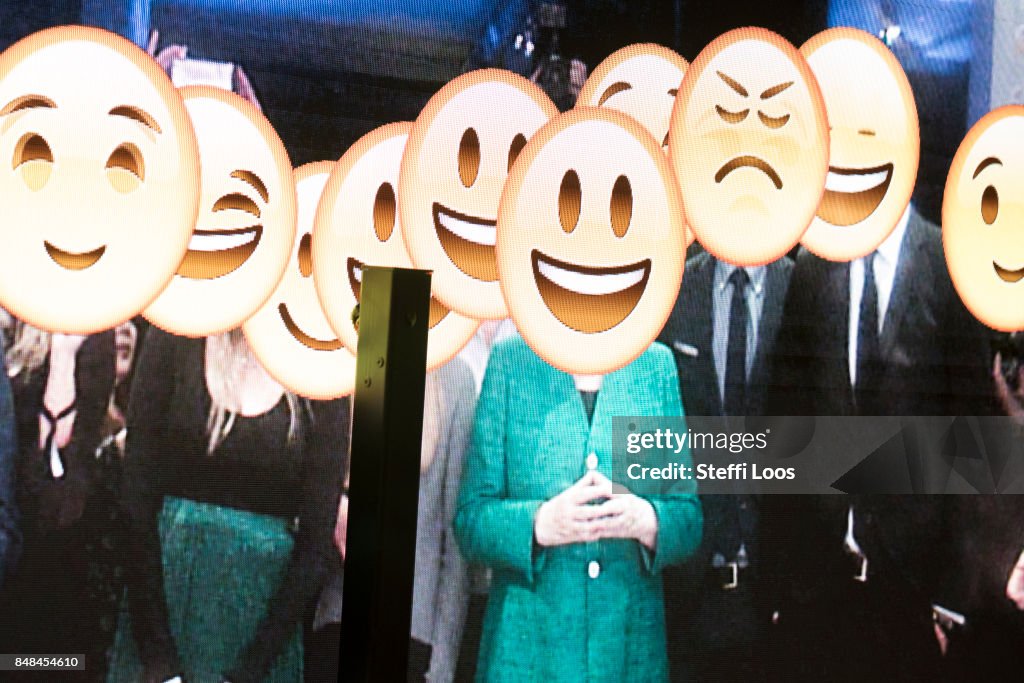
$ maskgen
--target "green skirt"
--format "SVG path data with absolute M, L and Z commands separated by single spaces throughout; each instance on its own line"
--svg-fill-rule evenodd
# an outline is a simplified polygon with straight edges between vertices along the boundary
M 164 580 L 170 627 L 188 683 L 220 683 L 225 672 L 234 667 L 240 654 L 254 636 L 283 577 L 292 554 L 293 538 L 286 519 L 167 496 L 159 522 Z M 116 637 L 111 652 L 108 683 L 137 683 L 144 678 L 125 603 L 122 608 Z M 301 627 L 297 624 L 295 636 L 286 645 L 265 681 L 269 683 L 301 683 L 303 676 L 303 657 Z

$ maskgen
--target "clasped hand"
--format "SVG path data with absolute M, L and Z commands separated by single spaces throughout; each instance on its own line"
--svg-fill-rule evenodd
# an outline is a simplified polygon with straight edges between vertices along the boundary
M 651 550 L 655 548 L 658 526 L 657 516 L 651 504 L 646 500 L 631 493 L 612 494 L 612 481 L 597 471 L 590 471 L 567 489 L 541 505 L 535 519 L 535 538 L 540 546 L 554 546 L 613 538 L 635 539 Z

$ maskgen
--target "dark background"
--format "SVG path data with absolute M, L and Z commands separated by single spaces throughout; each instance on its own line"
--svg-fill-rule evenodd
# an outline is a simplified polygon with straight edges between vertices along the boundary
M 550 31 L 537 28 L 530 34 L 530 17 L 539 15 L 537 0 L 400 0 L 364 2 L 349 0 L 41 0 L 34 2 L 0 0 L 0 49 L 40 28 L 67 23 L 85 23 L 114 28 L 144 45 L 149 26 L 160 30 L 160 46 L 178 42 L 189 47 L 189 56 L 240 63 L 253 82 L 266 113 L 287 146 L 294 165 L 339 157 L 359 136 L 386 122 L 413 119 L 431 94 L 457 74 L 480 66 L 505 66 L 528 75 L 551 49 Z M 971 34 L 972 9 L 987 0 L 853 0 L 831 2 L 806 0 L 566 0 L 566 26 L 560 33 L 560 54 L 581 59 L 591 68 L 614 50 L 636 42 L 656 42 L 673 47 L 690 61 L 717 35 L 739 26 L 758 25 L 774 30 L 798 45 L 831 22 L 854 25 L 876 33 L 890 23 L 900 25 L 903 32 L 892 48 L 904 64 L 914 87 L 922 123 L 922 162 L 914 202 L 929 218 L 938 219 L 942 188 L 950 160 L 967 127 L 970 46 L 964 51 L 962 36 Z M 517 35 L 535 39 L 533 53 L 514 49 Z

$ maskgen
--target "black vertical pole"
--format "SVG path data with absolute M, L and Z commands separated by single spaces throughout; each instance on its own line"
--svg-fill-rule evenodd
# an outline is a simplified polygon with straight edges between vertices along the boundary
M 429 271 L 368 267 L 363 270 L 352 428 L 348 523 L 341 634 L 339 681 L 358 683 L 401 681 L 406 679 L 413 584 L 430 285 Z

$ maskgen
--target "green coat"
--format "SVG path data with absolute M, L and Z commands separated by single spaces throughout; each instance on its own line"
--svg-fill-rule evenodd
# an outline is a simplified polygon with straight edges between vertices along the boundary
M 518 336 L 496 344 L 490 357 L 475 418 L 473 441 L 466 463 L 454 522 L 456 535 L 467 559 L 491 566 L 493 575 L 478 663 L 478 681 L 541 682 L 545 683 L 663 681 L 668 678 L 661 569 L 685 559 L 699 546 L 702 516 L 694 482 L 652 481 L 644 487 L 612 475 L 612 416 L 677 416 L 682 414 L 675 363 L 669 349 L 656 343 L 631 364 L 605 377 L 597 398 L 591 427 L 572 377 L 546 364 Z M 634 540 L 614 540 L 541 548 L 534 542 L 534 517 L 541 504 L 573 484 L 586 472 L 586 457 L 596 453 L 599 471 L 650 501 L 659 519 L 656 549 L 653 555 Z M 689 451 L 677 455 L 667 451 L 644 458 L 646 463 L 690 462 Z M 615 472 L 623 471 L 624 462 L 615 462 Z

